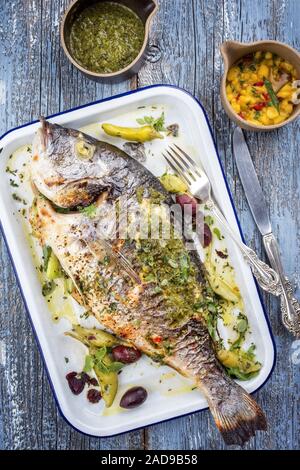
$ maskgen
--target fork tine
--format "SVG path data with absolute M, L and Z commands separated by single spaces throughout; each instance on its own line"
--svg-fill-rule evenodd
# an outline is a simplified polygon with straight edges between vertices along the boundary
M 117 261 L 119 262 L 121 266 L 127 273 L 127 274 L 139 284 L 141 284 L 141 281 L 139 277 L 133 269 L 130 263 L 127 259 L 122 253 L 113 251 L 111 243 L 107 241 L 104 237 L 101 241 L 104 246 L 109 252 L 112 257 Z M 95 241 L 91 243 L 86 240 L 84 240 L 84 241 L 93 255 L 97 258 L 99 257 L 94 249 L 98 244 L 99 246 L 99 242 Z
M 169 150 L 166 150 L 166 151 L 170 156 L 172 158 L 173 162 L 177 164 L 183 174 L 188 178 L 194 181 L 196 181 L 196 178 L 191 169 L 186 163 L 181 161 L 180 156 L 178 156 L 172 147 L 169 147 Z
M 119 235 L 120 229 L 120 227 L 126 222 L 127 224 L 127 212 L 125 215 L 121 213 L 120 213 L 117 221 L 116 222 L 115 226 L 114 227 L 116 236 L 117 235 Z
M 182 153 L 180 155 L 176 150 L 172 149 L 173 151 L 180 160 L 181 162 L 185 164 L 186 168 L 190 171 L 191 171 L 191 166 L 195 173 L 200 177 L 202 176 L 201 173 L 200 169 L 189 155 L 176 144 L 172 144 L 178 149 L 178 151 Z M 185 159 L 186 157 L 187 161 Z
M 175 174 L 179 174 L 179 176 L 183 179 L 185 183 L 189 186 L 191 185 L 191 183 L 188 179 L 183 173 L 180 169 L 171 154 L 172 161 L 170 158 L 168 158 L 163 152 L 162 154 L 163 156 L 171 168 L 172 168 L 175 173 Z M 174 161 L 174 165 L 173 163 Z

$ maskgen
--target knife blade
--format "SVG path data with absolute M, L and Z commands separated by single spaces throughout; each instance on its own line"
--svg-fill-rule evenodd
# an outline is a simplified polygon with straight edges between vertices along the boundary
M 236 162 L 239 174 L 249 206 L 255 221 L 263 237 L 264 246 L 272 267 L 277 272 L 279 276 L 281 287 L 280 297 L 281 299 L 281 312 L 282 322 L 289 331 L 297 337 L 300 337 L 300 304 L 293 294 L 293 286 L 285 275 L 281 260 L 279 246 L 272 232 L 271 224 L 265 199 L 257 176 L 243 132 L 240 128 L 235 128 L 232 139 L 233 152 Z
M 232 140 L 233 152 L 236 162 L 239 174 L 245 193 L 248 203 L 254 219 L 262 235 L 265 235 L 271 233 L 272 229 L 266 202 L 254 167 L 248 147 L 241 129 L 237 127 L 234 131 Z

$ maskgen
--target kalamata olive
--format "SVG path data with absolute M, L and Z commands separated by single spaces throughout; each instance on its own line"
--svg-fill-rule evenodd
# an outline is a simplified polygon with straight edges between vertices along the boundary
M 138 350 L 131 347 L 120 345 L 113 347 L 112 352 L 113 357 L 115 361 L 121 362 L 125 364 L 129 364 L 137 361 L 141 356 L 141 352 Z
M 88 376 L 87 382 L 89 386 L 97 386 L 99 385 L 97 379 L 94 377 L 90 377 Z
M 179 194 L 181 195 L 176 195 L 176 202 L 181 205 L 182 208 L 188 213 L 194 216 L 196 214 L 197 210 L 197 200 L 191 196 L 187 194 Z
M 131 409 L 141 405 L 143 403 L 144 403 L 147 397 L 147 391 L 142 387 L 138 386 L 130 389 L 125 393 L 121 399 L 120 404 L 121 407 L 127 409 Z
M 101 398 L 101 395 L 99 391 L 95 389 L 90 389 L 89 391 L 88 389 L 87 397 L 90 402 L 94 404 L 99 402 Z
M 86 383 L 86 379 L 85 375 L 81 374 L 79 374 L 76 372 L 71 372 L 65 376 L 68 382 L 68 384 L 73 394 L 78 395 L 82 392 Z
M 210 245 L 210 244 L 212 240 L 212 234 L 209 226 L 205 223 L 204 222 L 203 235 L 203 246 L 204 248 Z
M 223 252 L 219 250 L 215 250 L 217 255 L 221 258 L 224 259 L 228 258 L 228 254 Z
M 66 377 L 69 386 L 72 392 L 76 395 L 80 394 L 83 390 L 86 383 L 89 386 L 98 386 L 98 382 L 96 378 L 92 377 L 90 377 L 87 373 L 83 372 L 79 373 L 73 371 L 67 374 Z

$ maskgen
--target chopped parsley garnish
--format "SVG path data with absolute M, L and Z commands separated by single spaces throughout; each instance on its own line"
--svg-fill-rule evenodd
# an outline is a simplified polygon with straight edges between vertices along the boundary
M 212 217 L 209 215 L 205 216 L 204 219 L 205 223 L 206 223 L 210 226 L 214 224 L 214 220 L 213 217 Z
M 14 176 L 18 175 L 17 174 L 17 170 L 11 170 L 7 165 L 6 169 L 6 173 L 9 173 L 13 175 Z
M 46 273 L 49 261 L 51 255 L 52 249 L 50 246 L 44 246 L 43 249 L 43 268 Z
M 15 201 L 22 202 L 22 199 L 15 193 L 13 193 L 12 196 Z
M 241 319 L 237 324 L 236 328 L 239 333 L 243 333 L 247 330 L 248 326 L 248 321 L 245 319 Z
M 165 131 L 165 115 L 163 111 L 159 118 L 156 118 L 156 119 L 152 116 L 145 116 L 142 118 L 140 118 L 136 119 L 137 123 L 141 125 L 149 125 L 153 127 L 156 131 Z
M 43 296 L 47 296 L 51 294 L 54 290 L 56 286 L 56 284 L 52 281 L 48 281 L 44 283 L 42 287 L 42 294 Z
M 219 229 L 218 228 L 214 228 L 213 231 L 214 235 L 215 234 L 220 241 L 222 238 L 223 238 Z
M 107 354 L 108 352 L 105 346 L 96 351 L 91 355 L 87 355 L 85 359 L 84 372 L 90 372 L 96 366 L 102 373 L 119 372 L 124 365 L 123 363 L 116 361 L 111 362 L 107 361 Z
M 20 186 L 16 183 L 15 182 L 11 177 L 10 179 L 10 185 L 13 187 L 18 187 Z
M 85 372 L 89 372 L 93 369 L 94 365 L 94 361 L 92 356 L 88 355 L 85 358 L 85 362 L 83 370 Z
M 91 204 L 91 205 L 85 207 L 81 207 L 80 206 L 79 211 L 85 215 L 90 218 L 94 218 L 96 215 L 97 208 L 95 204 Z
M 239 312 L 237 319 L 238 320 L 236 324 L 233 329 L 238 333 L 238 337 L 231 345 L 230 350 L 240 349 L 241 345 L 245 338 L 246 333 L 249 325 L 247 316 Z

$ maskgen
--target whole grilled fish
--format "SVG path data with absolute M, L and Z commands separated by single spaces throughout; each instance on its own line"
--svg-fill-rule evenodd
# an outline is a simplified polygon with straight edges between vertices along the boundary
M 216 358 L 213 345 L 205 323 L 205 293 L 206 285 L 197 258 L 185 248 L 185 240 L 176 236 L 176 228 L 172 221 L 170 236 L 163 244 L 160 240 L 129 236 L 123 239 L 117 237 L 110 242 L 111 251 L 99 233 L 111 224 L 112 214 L 120 208 L 120 196 L 125 196 L 133 214 L 134 223 L 147 212 L 153 201 L 162 203 L 162 208 L 172 204 L 168 195 L 155 177 L 137 162 L 116 147 L 100 142 L 77 131 L 63 128 L 43 121 L 42 129 L 36 135 L 31 166 L 33 181 L 41 193 L 56 204 L 65 207 L 74 207 L 94 200 L 98 195 L 96 216 L 90 219 L 83 213 L 73 213 L 63 214 L 56 212 L 49 200 L 38 196 L 31 221 L 42 245 L 49 245 L 59 259 L 64 270 L 69 274 L 77 288 L 80 296 L 79 301 L 93 313 L 103 326 L 111 330 L 117 335 L 126 339 L 143 352 L 175 369 L 183 375 L 193 380 L 206 398 L 217 426 L 227 444 L 242 444 L 259 430 L 266 430 L 266 419 L 260 407 L 244 389 L 228 377 Z M 139 283 L 129 276 L 114 254 L 121 250 L 139 278 Z M 77 142 L 86 141 L 88 149 L 92 149 L 87 159 L 82 160 L 77 150 Z

